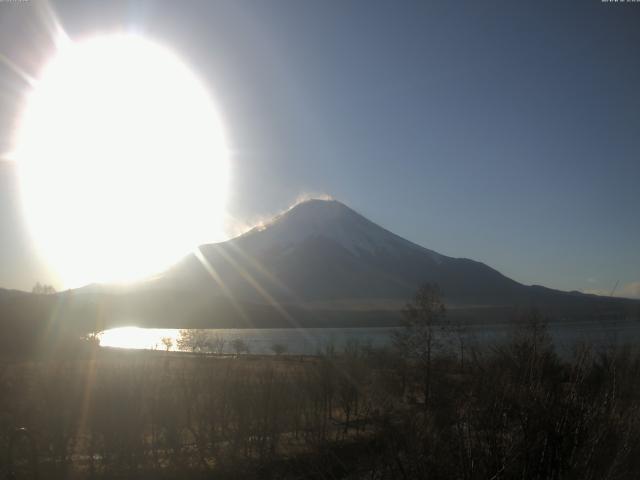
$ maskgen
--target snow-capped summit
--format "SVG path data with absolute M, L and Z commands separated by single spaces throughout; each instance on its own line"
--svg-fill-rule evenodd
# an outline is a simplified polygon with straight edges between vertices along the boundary
M 308 240 L 321 239 L 333 242 L 355 255 L 382 253 L 393 254 L 394 251 L 405 249 L 419 249 L 429 253 L 435 261 L 439 261 L 440 255 L 410 242 L 375 224 L 337 200 L 312 199 L 297 204 L 267 223 L 254 228 L 235 240 L 239 244 L 257 251 L 263 252 L 275 249 L 287 250 Z

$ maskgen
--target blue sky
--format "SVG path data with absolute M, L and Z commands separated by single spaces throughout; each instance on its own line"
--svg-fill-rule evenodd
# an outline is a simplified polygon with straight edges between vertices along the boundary
M 571 290 L 609 292 L 619 280 L 618 293 L 640 295 L 640 195 L 640 28 L 640 4 L 540 1 L 379 2 L 375 1 L 236 1 L 51 2 L 51 9 L 71 38 L 103 31 L 134 30 L 173 48 L 205 82 L 219 104 L 234 154 L 229 212 L 241 224 L 248 224 L 281 211 L 303 194 L 330 194 L 391 231 L 443 254 L 480 260 L 521 282 Z M 0 286 L 29 289 L 36 281 L 56 281 L 37 256 L 20 212 L 14 167 L 4 161 L 0 166 Z M 0 55 L 29 72 L 35 72 L 51 48 L 34 2 L 0 3 Z M 10 149 L 11 132 L 21 103 L 21 83 L 6 64 L 0 63 L 0 150 Z

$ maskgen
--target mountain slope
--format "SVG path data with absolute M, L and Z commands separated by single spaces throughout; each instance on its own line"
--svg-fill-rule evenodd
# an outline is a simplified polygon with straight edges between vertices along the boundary
M 242 301 L 267 303 L 275 299 L 278 303 L 326 306 L 337 303 L 354 307 L 368 300 L 385 301 L 391 305 L 398 305 L 412 296 L 418 286 L 428 281 L 439 283 L 448 303 L 460 306 L 495 306 L 584 302 L 586 296 L 521 285 L 486 265 L 469 259 L 448 257 L 408 241 L 373 223 L 343 204 L 333 200 L 311 200 L 297 205 L 268 223 L 227 242 L 199 247 L 201 254 L 187 257 L 163 276 L 161 282 L 174 288 L 205 289 L 220 295 L 230 294 Z
M 168 270 L 144 281 L 127 286 L 94 285 L 57 295 L 48 318 L 38 318 L 43 326 L 53 318 L 76 330 L 89 331 L 124 325 L 167 327 L 212 327 L 360 326 L 398 324 L 401 308 L 423 282 L 435 282 L 440 285 L 449 308 L 449 315 L 471 320 L 493 322 L 510 320 L 519 307 L 539 306 L 558 318 L 584 318 L 596 316 L 629 316 L 640 303 L 628 300 L 556 291 L 542 287 L 519 284 L 486 265 L 469 259 L 448 257 L 410 242 L 375 224 L 338 201 L 311 200 L 297 205 L 271 221 L 227 242 L 204 245 Z M 11 301 L 11 311 L 17 311 L 28 299 Z M 11 323 L 15 317 L 12 313 L 4 321 Z

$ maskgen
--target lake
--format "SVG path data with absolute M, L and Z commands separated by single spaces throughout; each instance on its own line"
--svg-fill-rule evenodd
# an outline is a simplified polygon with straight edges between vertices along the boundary
M 225 338 L 223 353 L 234 353 L 230 343 L 235 339 L 242 339 L 249 347 L 251 354 L 272 354 L 272 346 L 276 344 L 283 345 L 289 354 L 300 354 L 313 355 L 331 345 L 340 353 L 349 342 L 357 342 L 361 345 L 370 345 L 374 347 L 382 347 L 390 344 L 392 333 L 396 328 L 382 327 L 374 328 L 319 328 L 297 329 L 288 328 L 274 329 L 218 329 L 206 330 L 210 335 Z M 640 345 L 640 322 L 628 321 L 578 322 L 549 324 L 549 330 L 559 352 L 569 353 L 576 344 L 585 342 L 600 346 L 628 344 Z M 170 339 L 170 350 L 174 351 L 178 350 L 177 341 L 180 335 L 180 329 L 160 329 L 129 327 L 123 327 L 104 331 L 100 335 L 100 346 L 123 348 L 164 350 L 163 338 Z M 467 342 L 479 345 L 486 345 L 507 340 L 515 329 L 512 324 L 470 325 L 465 334 Z

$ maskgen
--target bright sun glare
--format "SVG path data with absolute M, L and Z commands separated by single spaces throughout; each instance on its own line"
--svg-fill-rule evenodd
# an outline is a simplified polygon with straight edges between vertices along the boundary
M 155 348 L 164 349 L 168 348 L 162 342 L 163 338 L 171 339 L 171 345 L 169 349 L 174 349 L 177 345 L 177 331 L 173 329 L 155 329 L 132 327 L 121 327 L 108 330 L 100 334 L 100 345 L 110 347 L 137 349 L 151 349 Z
M 161 270 L 199 244 L 221 239 L 228 180 L 228 161 L 222 126 L 210 95 L 192 72 L 170 51 L 145 39 L 130 35 L 110 35 L 79 42 L 65 42 L 45 67 L 28 97 L 17 134 L 15 156 L 18 161 L 25 212 L 36 241 L 46 259 L 70 288 L 95 281 L 126 281 Z

